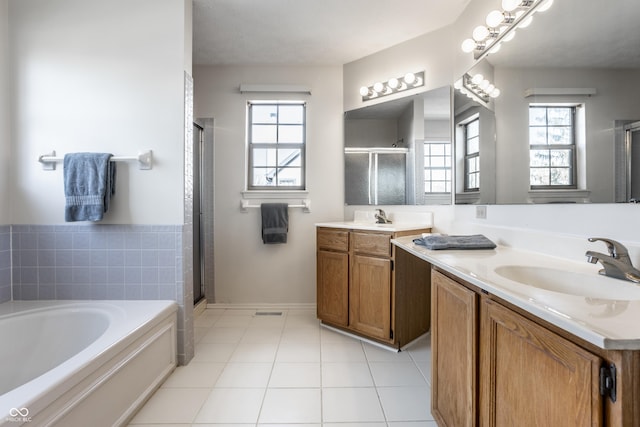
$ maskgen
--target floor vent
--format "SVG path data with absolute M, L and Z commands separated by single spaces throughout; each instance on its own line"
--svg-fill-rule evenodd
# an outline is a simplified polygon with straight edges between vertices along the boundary
M 284 313 L 280 312 L 255 312 L 255 316 L 280 316 Z

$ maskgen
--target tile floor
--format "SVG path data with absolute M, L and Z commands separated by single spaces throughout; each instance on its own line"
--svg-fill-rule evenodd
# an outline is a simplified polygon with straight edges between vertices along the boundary
M 313 310 L 283 310 L 281 316 L 255 316 L 255 310 L 221 309 L 208 309 L 196 319 L 196 355 L 189 365 L 178 368 L 131 421 L 130 427 L 170 426 L 199 427 L 226 424 L 253 426 L 270 425 L 304 425 L 308 427 L 340 425 L 335 427 L 437 427 L 430 413 L 430 345 L 428 336 L 422 337 L 400 353 L 395 353 L 321 327 Z

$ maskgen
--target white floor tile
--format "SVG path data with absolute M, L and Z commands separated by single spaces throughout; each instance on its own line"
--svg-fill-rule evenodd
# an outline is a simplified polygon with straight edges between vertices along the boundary
M 320 343 L 320 329 L 317 327 L 297 327 L 295 328 L 285 328 L 282 334 L 281 343 L 299 344 L 304 343 Z
M 316 316 L 315 311 L 311 312 L 293 312 L 289 311 L 285 324 L 285 329 L 294 328 L 304 328 L 308 327 L 315 328 L 319 328 L 320 323 Z
M 211 388 L 214 386 L 225 366 L 225 363 L 219 363 L 211 362 L 205 363 L 191 362 L 188 366 L 178 366 L 176 369 L 162 385 L 162 387 L 177 388 Z
M 416 366 L 414 362 L 411 361 L 407 362 L 370 362 L 370 367 L 376 387 L 399 386 L 425 386 L 426 382 L 422 374 Z
M 208 332 L 209 328 L 203 327 L 194 327 L 194 343 L 196 343 L 200 342 L 204 335 Z
M 260 409 L 264 395 L 266 389 L 256 389 L 252 388 L 240 389 L 230 389 L 214 388 L 209 395 L 195 418 L 195 423 L 256 423 L 259 415 Z
M 261 413 L 259 419 L 259 423 L 265 423 L 269 424 L 278 423 L 316 423 L 321 422 L 321 393 L 319 388 L 309 389 L 298 388 L 296 389 L 268 389 L 266 393 Z
M 408 421 L 406 422 L 392 422 L 388 423 L 388 427 L 438 427 L 437 423 L 434 421 Z
M 409 354 L 403 351 L 399 352 L 383 348 L 367 343 L 363 343 L 363 348 L 365 352 L 368 362 L 389 362 L 410 361 L 412 360 Z
M 323 422 L 376 422 L 385 420 L 375 388 L 322 388 L 322 400 Z
M 154 423 L 152 424 L 146 423 L 144 424 L 128 424 L 128 426 L 145 427 L 192 427 L 191 423 L 186 424 L 182 424 L 182 423 L 178 424 L 170 423 L 172 424 L 160 423 Z M 202 426 L 197 426 L 200 427 L 204 427 Z
M 248 328 L 255 328 L 266 329 L 268 328 L 281 330 L 284 326 L 286 319 L 286 313 L 281 314 L 283 315 L 278 316 L 264 315 L 258 316 L 254 316 L 248 326 Z M 268 312 L 275 311 L 280 311 L 278 310 L 264 310 Z
M 377 388 L 387 421 L 428 421 L 433 420 L 430 410 L 430 393 L 429 389 L 426 385 L 419 387 L 379 387 Z
M 272 368 L 272 363 L 227 363 L 226 366 L 215 384 L 215 388 L 266 388 L 268 383 Z
M 244 362 L 269 363 L 274 361 L 278 347 L 278 344 L 274 343 L 240 343 L 229 360 L 231 362 Z
M 321 359 L 320 343 L 281 343 L 278 349 L 276 359 L 277 363 L 289 362 L 298 363 L 319 363 Z
M 242 327 L 213 327 L 208 330 L 203 336 L 201 340 L 202 343 L 236 343 L 240 342 L 246 331 L 246 328 Z
M 386 423 L 382 422 L 367 422 L 365 423 L 323 423 L 323 427 L 386 427 L 387 425 Z
M 281 339 L 282 333 L 281 329 L 273 328 L 248 328 L 242 338 L 240 343 L 269 343 L 278 344 Z
M 319 363 L 281 363 L 275 362 L 268 387 L 273 388 L 319 388 L 321 385 L 321 371 Z
M 430 336 L 421 337 L 398 354 L 320 326 L 314 310 L 284 310 L 282 317 L 255 316 L 256 310 L 208 309 L 195 320 L 197 334 L 196 355 L 189 365 L 178 367 L 131 422 L 130 426 L 147 427 L 359 427 L 437 427 L 430 413 L 430 391 L 429 387 L 431 359 Z
M 321 354 L 322 362 L 366 362 L 364 351 L 363 351 L 361 342 L 352 340 L 351 341 L 341 342 L 332 342 L 322 343 Z
M 322 427 L 323 424 L 317 423 L 303 423 L 305 424 L 299 423 L 258 423 L 257 426 L 260 427 Z M 197 426 L 192 426 L 195 427 L 203 427 L 199 425 Z M 216 425 L 217 426 L 210 426 L 213 427 L 220 427 Z M 228 426 L 231 427 L 238 427 L 236 426 Z
M 360 341 L 351 336 L 323 327 L 320 328 L 321 334 L 321 339 L 323 343 L 334 342 L 349 342 Z
M 322 364 L 322 387 L 371 387 L 374 385 L 368 364 L 363 362 L 327 362 Z
M 217 319 L 213 326 L 214 327 L 246 327 L 250 324 L 253 317 L 249 315 L 228 315 L 226 314 Z
M 404 350 L 409 353 L 413 360 L 418 361 L 431 361 L 431 338 L 430 334 L 426 334 L 421 337 L 415 341 L 409 346 Z
M 238 344 L 216 343 L 202 343 L 202 342 L 196 345 L 194 359 L 193 357 L 192 362 L 226 362 L 230 359 Z
M 169 423 L 179 424 L 182 423 L 192 423 L 195 417 L 209 393 L 209 389 L 159 388 L 132 420 L 130 424 Z

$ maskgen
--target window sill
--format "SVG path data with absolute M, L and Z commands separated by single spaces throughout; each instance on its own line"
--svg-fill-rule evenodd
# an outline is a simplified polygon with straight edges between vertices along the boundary
M 302 208 L 303 213 L 311 213 L 310 206 L 311 202 L 308 198 L 308 191 L 304 190 L 283 190 L 272 191 L 258 190 L 246 190 L 241 192 L 242 196 L 242 200 L 240 202 L 240 211 L 246 213 L 249 208 L 260 208 L 260 202 L 251 203 L 250 200 L 257 201 L 262 201 L 273 202 L 277 201 L 286 203 L 291 207 Z
M 455 198 L 455 204 L 478 204 L 480 201 L 481 195 L 480 191 L 469 191 L 471 192 L 456 193 Z
M 528 195 L 529 201 L 532 203 L 590 203 L 590 190 L 579 190 L 529 190 Z
M 274 199 L 285 200 L 307 198 L 308 196 L 308 190 L 246 190 L 241 192 L 242 198 L 255 200 L 256 199 Z

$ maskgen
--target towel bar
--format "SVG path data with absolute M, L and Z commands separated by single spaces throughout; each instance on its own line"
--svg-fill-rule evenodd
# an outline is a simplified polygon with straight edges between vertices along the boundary
M 288 204 L 288 208 L 302 208 L 303 212 L 307 213 L 311 213 L 310 207 L 311 201 L 308 199 L 303 199 L 300 204 Z M 260 205 L 251 205 L 249 200 L 241 200 L 241 204 L 240 208 L 242 212 L 247 213 L 249 208 L 260 208 Z
M 152 169 L 153 163 L 153 157 L 152 150 L 147 150 L 142 152 L 139 152 L 137 156 L 115 156 L 111 157 L 110 161 L 137 161 L 140 170 L 148 170 Z M 56 157 L 56 152 L 54 151 L 51 153 L 38 156 L 38 160 L 42 165 L 43 170 L 56 170 L 56 164 L 63 161 L 65 157 Z

